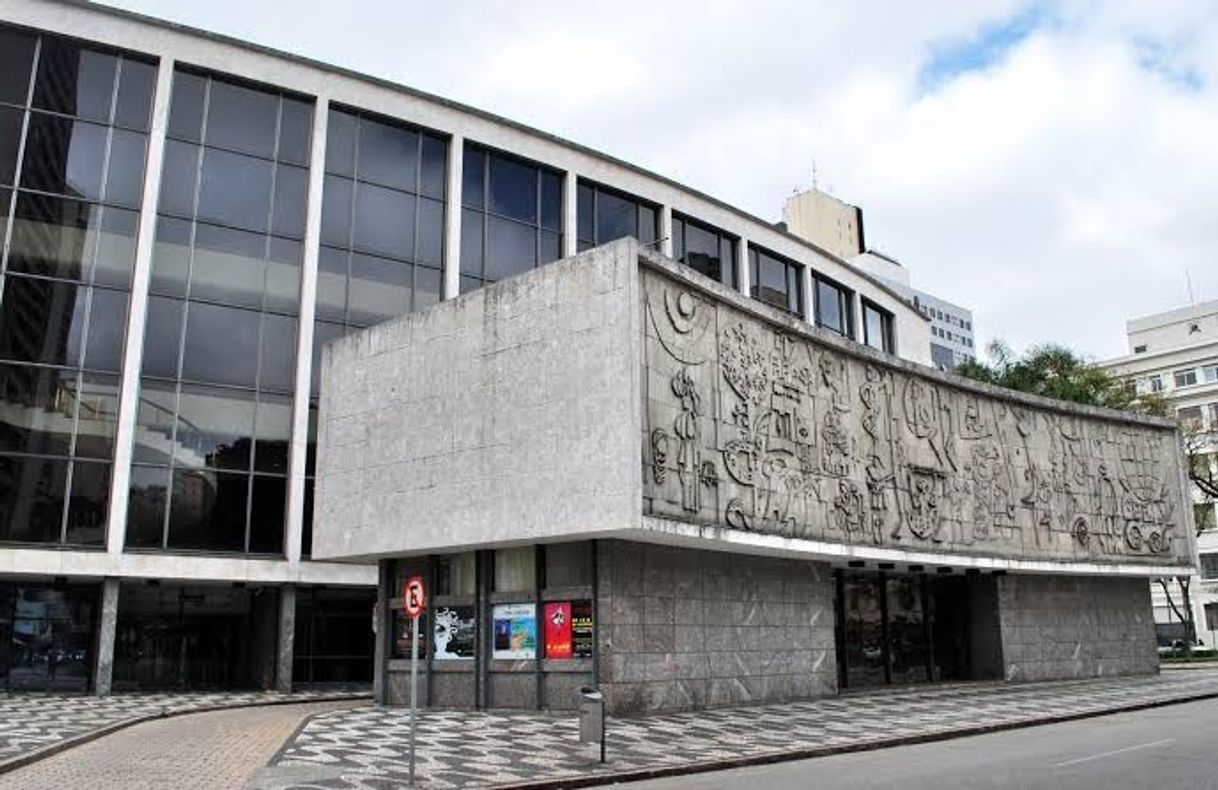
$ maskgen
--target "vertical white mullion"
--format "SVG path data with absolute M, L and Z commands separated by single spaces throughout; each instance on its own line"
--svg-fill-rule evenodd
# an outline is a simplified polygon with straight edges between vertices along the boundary
M 572 171 L 567 171 L 564 178 L 563 201 L 563 230 L 562 257 L 570 257 L 576 254 L 578 249 L 578 241 L 577 192 L 578 186 L 576 174 Z
M 139 375 L 141 367 L 152 257 L 155 240 L 157 208 L 160 188 L 172 81 L 175 61 L 165 56 L 159 63 L 153 101 L 153 109 L 146 161 L 135 260 L 129 304 L 116 431 L 115 450 L 107 520 L 107 552 L 113 555 L 121 554 L 125 543 L 131 463 L 138 411 Z
M 447 169 L 445 231 L 443 249 L 444 263 L 441 299 L 456 298 L 460 292 L 460 255 L 464 136 L 454 132 L 449 142 Z
M 853 291 L 847 291 L 847 298 L 851 312 L 850 319 L 853 324 L 853 339 L 861 344 L 865 344 L 865 330 L 861 296 L 857 293 Z
M 660 211 L 660 234 L 661 238 L 660 251 L 666 257 L 673 258 L 674 245 L 673 242 L 673 219 L 671 206 L 663 205 Z
M 305 232 L 301 279 L 301 296 L 296 355 L 296 369 L 289 465 L 288 498 L 285 541 L 285 556 L 290 565 L 300 563 L 302 547 L 309 407 L 311 391 L 311 371 L 324 175 L 329 106 L 327 97 L 318 97 L 315 102 L 309 168 Z
M 812 276 L 810 268 L 805 265 L 800 267 L 800 285 L 802 293 L 803 318 L 810 324 L 816 326 L 816 318 Z
M 749 240 L 742 236 L 737 242 L 736 269 L 736 281 L 739 292 L 748 297 L 751 293 L 751 273 L 749 255 Z

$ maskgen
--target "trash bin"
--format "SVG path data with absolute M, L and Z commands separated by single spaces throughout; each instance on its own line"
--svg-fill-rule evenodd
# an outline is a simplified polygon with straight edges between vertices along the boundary
M 584 742 L 602 742 L 604 731 L 604 698 L 602 693 L 594 687 L 580 687 L 578 694 L 578 707 L 580 720 L 579 741 Z

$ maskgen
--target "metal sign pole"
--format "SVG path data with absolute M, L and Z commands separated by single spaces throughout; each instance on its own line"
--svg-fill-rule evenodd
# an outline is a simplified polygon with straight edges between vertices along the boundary
M 415 745 L 416 723 L 418 648 L 418 622 L 419 618 L 416 614 L 412 619 L 411 680 L 410 734 L 409 761 L 409 782 L 412 787 L 415 781 Z

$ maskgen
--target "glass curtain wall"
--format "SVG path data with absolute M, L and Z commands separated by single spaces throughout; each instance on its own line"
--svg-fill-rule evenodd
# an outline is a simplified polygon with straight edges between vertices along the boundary
M 95 546 L 104 545 L 121 365 L 156 68 L 153 64 L 116 52 L 0 27 L 0 232 L 5 240 L 0 328 L 0 541 Z
M 321 239 L 313 345 L 302 554 L 311 555 L 311 530 L 321 349 L 325 343 L 343 335 L 437 303 L 441 297 L 447 173 L 448 140 L 436 134 L 352 111 L 331 108 L 328 119 Z
M 557 171 L 467 143 L 464 147 L 461 232 L 460 291 L 464 293 L 561 258 L 562 245 L 562 199 L 563 175 Z
M 312 104 L 277 92 L 179 68 L 174 75 L 151 278 L 131 483 L 127 544 L 129 548 L 282 555 L 302 255 L 312 114 Z
M 654 243 L 658 237 L 658 207 L 641 199 L 598 185 L 582 181 L 578 183 L 577 200 L 577 247 L 579 252 L 625 237 L 633 237 L 645 244 Z
M 711 226 L 674 213 L 672 224 L 673 256 L 678 261 L 730 288 L 736 288 L 736 250 L 737 239 Z

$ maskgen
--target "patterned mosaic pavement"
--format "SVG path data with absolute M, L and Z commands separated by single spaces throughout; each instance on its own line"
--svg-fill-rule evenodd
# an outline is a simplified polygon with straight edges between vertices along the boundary
M 418 739 L 418 777 L 422 786 L 437 788 L 483 787 L 683 766 L 818 748 L 858 748 L 898 739 L 925 737 L 971 729 L 1005 727 L 1218 694 L 1218 671 L 1166 672 L 1158 677 L 1009 685 L 969 684 L 851 694 L 825 700 L 612 720 L 608 721 L 608 763 L 599 766 L 595 745 L 577 743 L 578 724 L 575 714 L 551 715 L 529 712 L 422 711 Z M 408 775 L 408 709 L 368 706 L 314 716 L 284 747 L 270 765 L 259 772 L 249 787 L 264 790 L 306 789 L 369 790 L 404 786 Z
M 367 686 L 302 691 L 286 694 L 271 692 L 166 693 L 162 694 L 118 694 L 107 697 L 29 693 L 0 693 L 0 765 L 33 751 L 132 719 L 203 710 L 292 702 L 306 702 L 348 698 L 354 695 L 371 695 Z

